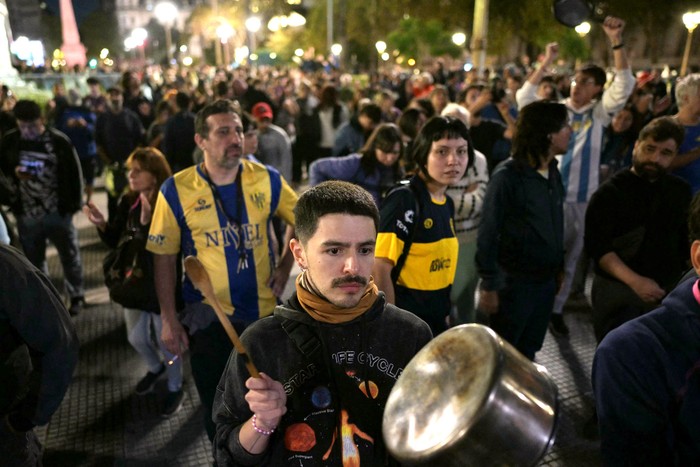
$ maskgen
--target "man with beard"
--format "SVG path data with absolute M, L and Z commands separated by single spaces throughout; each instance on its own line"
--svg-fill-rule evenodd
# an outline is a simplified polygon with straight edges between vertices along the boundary
M 219 100 L 201 109 L 195 120 L 195 142 L 203 152 L 204 162 L 178 172 L 163 183 L 154 211 L 147 246 L 154 255 L 156 286 L 162 317 L 162 339 L 170 352 L 180 355 L 189 347 L 192 372 L 204 409 L 205 425 L 211 440 L 214 434 L 211 412 L 216 386 L 225 367 L 232 345 L 214 311 L 187 277 L 183 283 L 184 309 L 178 318 L 175 293 L 178 255 L 196 255 L 209 272 L 214 290 L 231 322 L 238 332 L 261 317 L 271 314 L 286 284 L 294 260 L 289 249 L 276 263 L 269 230 L 271 216 L 279 216 L 291 225 L 295 224 L 292 210 L 298 197 L 276 169 L 243 159 L 244 126 L 231 101 Z
M 594 194 L 586 211 L 585 246 L 596 266 L 592 289 L 593 322 L 596 338 L 599 343 L 607 333 L 624 323 L 657 307 L 662 299 L 675 285 L 687 267 L 687 253 L 688 243 L 686 217 L 691 197 L 690 187 L 686 182 L 666 173 L 684 139 L 684 128 L 672 117 L 662 117 L 651 122 L 642 129 L 634 146 L 632 167 L 617 173 Z
M 259 378 L 249 377 L 243 356 L 233 352 L 216 394 L 214 413 L 217 430 L 214 449 L 217 465 L 314 465 L 337 466 L 360 465 L 398 465 L 388 456 L 382 440 L 382 418 L 387 399 L 396 380 L 410 360 L 431 338 L 430 328 L 415 315 L 389 304 L 372 279 L 379 214 L 372 196 L 362 188 L 348 182 L 328 181 L 315 186 L 303 194 L 294 210 L 298 237 L 288 244 L 302 273 L 296 280 L 296 293 L 283 305 L 276 308 L 273 317 L 265 318 L 250 326 L 241 338 L 249 355 L 261 372 Z

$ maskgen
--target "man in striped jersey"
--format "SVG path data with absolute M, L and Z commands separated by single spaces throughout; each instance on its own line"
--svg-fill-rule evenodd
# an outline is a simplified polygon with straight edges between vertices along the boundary
M 610 124 L 613 115 L 623 107 L 634 88 L 635 80 L 628 63 L 622 35 L 626 23 L 617 17 L 607 17 L 602 26 L 610 42 L 614 59 L 615 75 L 609 87 L 604 90 L 606 79 L 605 71 L 596 65 L 589 64 L 577 70 L 571 85 L 570 97 L 561 102 L 568 108 L 572 133 L 567 152 L 561 156 L 559 166 L 565 189 L 564 215 L 565 219 L 565 277 L 554 303 L 550 329 L 556 334 L 565 336 L 569 333 L 562 317 L 562 311 L 569 294 L 578 259 L 583 247 L 584 221 L 588 201 L 598 187 L 600 158 L 604 127 Z M 552 43 L 547 45 L 545 58 L 540 68 L 533 73 L 516 95 L 519 109 L 537 99 L 537 88 L 545 73 L 558 56 L 558 44 Z

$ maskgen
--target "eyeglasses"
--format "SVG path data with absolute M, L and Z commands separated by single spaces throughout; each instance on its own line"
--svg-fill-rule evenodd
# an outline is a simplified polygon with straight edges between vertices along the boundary
M 571 85 L 573 86 L 590 85 L 594 85 L 596 81 L 592 78 L 583 78 L 579 80 L 575 79 L 571 81 Z

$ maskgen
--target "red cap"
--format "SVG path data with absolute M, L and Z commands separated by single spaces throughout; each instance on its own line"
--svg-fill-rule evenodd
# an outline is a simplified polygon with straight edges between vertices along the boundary
M 263 102 L 259 102 L 253 106 L 252 111 L 252 115 L 257 119 L 261 119 L 266 118 L 273 119 L 273 113 L 271 107 L 267 103 Z

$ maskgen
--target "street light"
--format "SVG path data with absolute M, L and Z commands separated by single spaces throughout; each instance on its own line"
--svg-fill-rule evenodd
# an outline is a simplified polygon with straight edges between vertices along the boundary
M 380 65 L 380 58 L 387 48 L 387 46 L 386 42 L 380 40 L 375 43 L 375 47 L 377 51 L 378 55 L 377 56 L 377 68 L 379 71 Z
M 340 62 L 340 58 L 339 60 L 340 54 L 341 54 L 343 49 L 342 45 L 338 43 L 335 43 L 331 45 L 330 50 L 334 60 L 334 65 L 339 68 Z
M 251 53 L 255 52 L 256 48 L 256 33 L 260 30 L 262 23 L 260 18 L 255 16 L 251 16 L 245 20 L 245 26 L 249 34 L 249 48 Z
M 452 35 L 452 42 L 456 45 L 460 47 L 464 45 L 466 42 L 466 34 L 462 32 L 457 32 Z
M 138 49 L 140 53 L 141 62 L 145 63 L 146 59 L 145 54 L 145 42 L 148 36 L 147 30 L 143 28 L 135 28 L 131 34 L 132 42 L 134 45 L 134 47 Z
M 588 22 L 582 22 L 574 28 L 575 32 L 581 37 L 584 37 L 590 32 L 591 28 L 591 24 Z
M 172 61 L 172 29 L 178 14 L 178 10 L 175 4 L 169 1 L 164 1 L 155 5 L 154 10 L 154 14 L 157 20 L 165 28 L 166 48 L 166 55 L 169 63 Z
M 226 22 L 222 22 L 216 29 L 216 33 L 220 40 L 224 53 L 224 58 L 225 66 L 229 66 L 231 62 L 230 57 L 229 43 L 228 42 L 230 37 L 234 35 L 235 31 L 231 25 Z
M 690 52 L 693 32 L 700 22 L 700 11 L 686 12 L 682 17 L 683 22 L 688 31 L 688 32 L 680 73 L 680 77 L 685 76 L 689 59 Z

